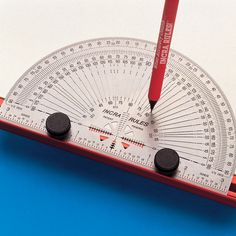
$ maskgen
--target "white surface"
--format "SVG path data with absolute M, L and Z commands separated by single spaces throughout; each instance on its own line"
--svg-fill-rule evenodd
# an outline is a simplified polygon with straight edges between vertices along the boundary
M 153 41 L 157 41 L 161 16 L 164 0 L 51 0 L 0 0 L 0 95 L 5 96 L 14 83 L 28 68 L 42 57 L 57 49 L 77 41 L 85 40 L 98 37 L 115 36 L 133 37 Z M 207 71 L 218 83 L 228 98 L 235 113 L 236 99 L 234 95 L 236 87 L 236 72 L 235 68 L 236 48 L 236 13 L 235 15 L 236 4 L 236 0 L 180 0 L 180 3 L 172 45 L 172 48 L 184 54 L 192 59 Z

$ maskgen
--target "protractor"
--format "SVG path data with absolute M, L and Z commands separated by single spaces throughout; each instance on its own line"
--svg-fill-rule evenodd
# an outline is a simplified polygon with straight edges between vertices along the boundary
M 1 121 L 6 122 L 46 137 L 47 133 L 45 123 L 50 114 L 60 112 L 66 114 L 71 122 L 71 130 L 68 138 L 60 143 L 71 144 L 75 147 L 81 147 L 89 152 L 108 156 L 114 160 L 118 160 L 155 173 L 154 157 L 159 150 L 166 148 L 175 150 L 180 158 L 178 170 L 172 178 L 187 183 L 225 195 L 229 189 L 235 169 L 235 120 L 229 104 L 221 90 L 210 76 L 194 62 L 176 51 L 172 50 L 170 54 L 161 97 L 151 114 L 147 97 L 154 55 L 156 49 L 153 43 L 141 40 L 125 38 L 102 38 L 77 43 L 61 49 L 45 57 L 26 71 L 9 92 L 2 105 L 0 112 Z

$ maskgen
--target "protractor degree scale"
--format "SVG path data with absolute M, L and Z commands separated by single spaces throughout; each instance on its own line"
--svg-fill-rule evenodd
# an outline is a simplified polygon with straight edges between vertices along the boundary
M 235 159 L 236 150 L 235 143 L 235 120 L 230 106 L 223 93 L 210 76 L 195 63 L 181 54 L 172 50 L 170 54 L 161 97 L 151 114 L 147 97 L 155 48 L 155 44 L 141 40 L 125 38 L 102 38 L 77 43 L 61 49 L 47 56 L 31 67 L 16 83 L 2 102 L 0 113 L 0 128 L 63 148 L 70 151 L 88 156 L 96 160 L 105 162 L 150 178 L 232 205 L 236 207 L 236 189 L 234 173 L 236 164 Z M 165 176 L 157 172 L 154 162 L 155 154 L 163 148 L 175 150 L 180 157 L 178 169 L 173 176 Z M 71 123 L 69 134 L 65 140 L 56 139 L 50 136 L 46 127 L 46 122 L 49 116 L 55 113 L 62 113 L 67 115 Z

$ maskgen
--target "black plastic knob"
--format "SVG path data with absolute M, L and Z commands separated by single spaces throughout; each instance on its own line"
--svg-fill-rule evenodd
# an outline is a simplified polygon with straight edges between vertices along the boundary
M 166 148 L 165 148 L 158 151 L 155 156 L 154 161 L 155 166 L 158 172 L 164 175 L 170 176 L 174 174 L 176 171 L 179 165 L 179 158 L 180 160 L 178 153 L 174 150 Z
M 46 128 L 49 135 L 54 138 L 59 139 L 65 139 L 67 136 L 69 132 L 71 127 L 71 123 L 69 118 L 66 114 L 59 112 L 49 115 L 46 121 Z

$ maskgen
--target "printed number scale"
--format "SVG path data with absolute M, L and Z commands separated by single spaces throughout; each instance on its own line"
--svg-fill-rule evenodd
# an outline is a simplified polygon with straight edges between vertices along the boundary
M 135 39 L 121 38 L 101 38 L 77 43 L 61 49 L 45 57 L 26 71 L 9 92 L 6 98 L 1 100 L 0 117 L 0 128 L 89 157 L 93 159 L 113 165 L 157 181 L 171 185 L 236 207 L 236 180 L 234 175 L 236 163 L 235 158 L 236 149 L 235 144 L 235 120 L 229 104 L 221 90 L 210 76 L 195 63 L 181 54 L 172 50 L 169 58 L 161 97 L 151 114 L 147 96 L 149 87 L 156 45 L 150 42 Z M 172 176 L 168 176 L 158 171 L 157 152 L 163 150 L 174 150 L 179 156 L 179 161 L 176 172 Z

